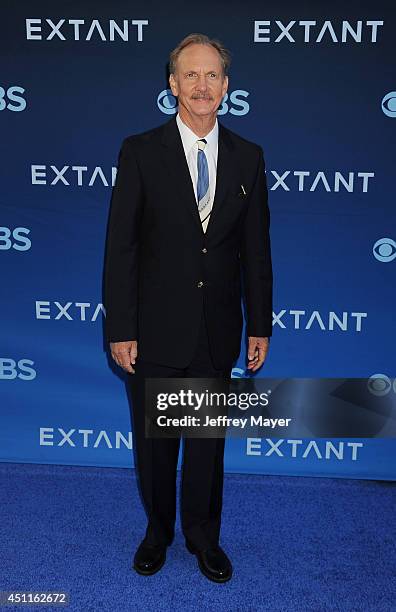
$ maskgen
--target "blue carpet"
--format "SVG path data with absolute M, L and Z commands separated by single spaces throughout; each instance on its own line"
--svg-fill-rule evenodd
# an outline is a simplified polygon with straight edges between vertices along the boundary
M 396 612 L 395 483 L 323 478 L 245 475 L 225 475 L 222 544 L 234 564 L 234 578 L 228 583 L 218 586 L 204 578 L 197 569 L 195 558 L 186 551 L 179 524 L 175 541 L 168 551 L 167 562 L 159 574 L 149 577 L 138 576 L 131 568 L 133 554 L 142 537 L 146 523 L 137 490 L 134 470 L 124 469 L 2 463 L 0 467 L 1 504 L 0 509 L 1 549 L 0 590 L 69 591 L 71 601 L 67 611 L 193 611 L 228 612 L 287 611 Z M 18 610 L 55 610 L 60 608 L 24 606 Z

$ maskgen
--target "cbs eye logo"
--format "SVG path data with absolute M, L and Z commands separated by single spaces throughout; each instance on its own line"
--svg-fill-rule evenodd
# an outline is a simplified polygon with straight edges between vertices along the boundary
M 371 376 L 367 382 L 367 387 L 370 393 L 379 397 L 382 397 L 388 394 L 393 389 L 396 394 L 396 378 L 393 382 L 393 386 L 391 380 L 388 376 L 379 373 Z
M 375 258 L 379 261 L 383 263 L 388 263 L 392 261 L 396 258 L 396 243 L 393 239 L 389 238 L 383 238 L 378 240 L 377 240 L 373 247 L 373 254 Z
M 164 113 L 169 115 L 176 114 L 177 110 L 177 99 L 172 93 L 170 89 L 166 89 L 161 91 L 157 98 L 157 105 L 160 111 Z
M 243 378 L 245 374 L 245 370 L 241 368 L 237 367 L 236 367 L 232 369 L 231 377 L 234 378 Z
M 26 91 L 24 88 L 17 86 L 11 86 L 6 90 L 0 86 L 0 111 L 7 110 L 18 112 L 25 110 L 26 106 L 26 100 L 21 96 L 16 94 L 22 94 Z
M 250 106 L 246 99 L 249 95 L 249 92 L 242 90 L 233 90 L 230 94 L 226 93 L 222 100 L 221 104 L 218 111 L 218 115 L 223 115 L 229 112 L 230 114 L 238 116 L 246 115 L 250 111 Z M 178 103 L 177 98 L 172 93 L 170 89 L 166 89 L 161 91 L 157 98 L 157 105 L 160 111 L 168 115 L 172 115 L 177 113 L 177 109 Z
M 385 115 L 392 118 L 396 117 L 396 90 L 385 95 L 381 103 L 381 108 Z

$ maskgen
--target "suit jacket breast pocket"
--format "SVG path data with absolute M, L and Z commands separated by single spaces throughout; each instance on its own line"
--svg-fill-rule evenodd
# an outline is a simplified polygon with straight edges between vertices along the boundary
M 227 196 L 227 204 L 230 208 L 230 212 L 236 215 L 238 218 L 246 212 L 247 208 L 248 200 L 247 195 L 237 191 L 237 189 L 230 189 Z

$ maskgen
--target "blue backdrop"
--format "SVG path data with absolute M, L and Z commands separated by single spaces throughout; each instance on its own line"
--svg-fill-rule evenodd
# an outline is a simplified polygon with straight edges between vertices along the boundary
M 20 2 L 1 8 L 0 146 L 2 150 L 0 216 L 1 305 L 0 385 L 1 395 L 0 460 L 109 466 L 132 466 L 130 422 L 124 380 L 108 361 L 103 340 L 102 273 L 106 225 L 119 148 L 124 137 L 161 124 L 176 112 L 176 101 L 167 89 L 166 66 L 169 52 L 184 35 L 196 31 L 220 38 L 233 52 L 229 90 L 218 115 L 224 125 L 263 146 L 267 166 L 274 272 L 273 336 L 269 356 L 260 375 L 278 377 L 369 377 L 380 373 L 392 394 L 396 391 L 394 379 L 396 230 L 394 163 L 396 115 L 395 46 L 396 8 L 388 1 L 278 2 L 200 2 L 199 11 L 177 0 L 170 5 L 157 0 L 100 2 Z M 395 439 L 304 439 L 295 443 L 285 438 L 275 450 L 270 440 L 229 440 L 225 465 L 228 471 L 343 476 L 362 478 L 396 479 Z M 235 376 L 245 374 L 245 351 L 243 345 Z

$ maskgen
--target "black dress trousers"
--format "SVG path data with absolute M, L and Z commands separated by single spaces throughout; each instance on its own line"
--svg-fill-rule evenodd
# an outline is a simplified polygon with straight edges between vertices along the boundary
M 154 378 L 181 377 L 194 378 L 231 378 L 232 363 L 225 369 L 215 369 L 211 358 L 206 323 L 203 309 L 195 354 L 191 362 L 186 368 L 176 368 L 139 360 L 139 353 L 136 361 L 134 374 L 127 374 L 131 400 L 131 420 L 133 427 L 135 451 L 135 465 L 137 470 L 139 487 L 148 520 L 145 540 L 147 544 L 158 544 L 169 545 L 174 537 L 176 514 L 176 480 L 180 438 L 157 439 L 145 437 L 145 414 L 144 399 L 145 377 Z M 203 550 L 217 545 L 219 541 L 223 491 L 223 476 L 224 438 L 184 438 L 181 489 L 181 521 L 183 533 L 187 542 L 196 549 Z

